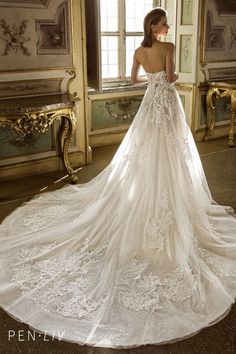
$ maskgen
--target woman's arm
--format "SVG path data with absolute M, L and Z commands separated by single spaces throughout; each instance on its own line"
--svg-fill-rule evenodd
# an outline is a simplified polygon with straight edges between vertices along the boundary
M 178 79 L 178 75 L 175 71 L 174 57 L 175 47 L 173 43 L 166 43 L 167 47 L 166 60 L 166 67 L 167 79 L 170 83 L 174 82 Z
M 138 76 L 138 75 L 140 68 L 140 64 L 137 59 L 137 56 L 136 51 L 135 51 L 133 59 L 133 63 L 131 73 L 131 84 L 134 85 L 142 85 L 147 83 L 148 82 L 146 77 L 142 77 Z

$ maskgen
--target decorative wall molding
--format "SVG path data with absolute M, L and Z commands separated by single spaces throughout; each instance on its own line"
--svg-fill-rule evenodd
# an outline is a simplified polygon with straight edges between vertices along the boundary
M 59 93 L 62 91 L 60 90 L 61 84 L 63 79 L 61 78 L 55 79 L 57 78 L 53 78 L 51 79 L 47 79 L 47 81 L 40 79 L 20 81 L 15 81 L 4 83 L 6 82 L 0 82 L 0 98 L 15 97 L 25 95 L 31 96 L 34 95 L 39 95 L 53 93 Z
M 143 95 L 136 96 L 132 96 L 128 97 L 112 97 L 95 100 L 90 101 L 90 115 L 91 119 L 90 126 L 90 133 L 98 131 L 102 132 L 104 131 L 110 131 L 119 129 L 127 127 L 131 124 L 134 117 L 139 107 L 142 100 Z
M 181 17 L 181 25 L 192 25 L 193 23 L 193 0 L 182 0 Z
M 207 17 L 206 36 L 206 50 L 219 51 L 224 51 L 225 49 L 225 42 L 224 37 L 225 27 L 227 26 L 215 26 L 213 16 L 210 10 L 207 13 Z
M 202 28 L 201 35 L 202 38 L 201 43 L 201 62 L 204 63 L 225 62 L 236 61 L 236 28 L 235 24 L 236 20 L 236 1 L 234 0 L 225 1 L 217 0 L 202 0 L 202 5 L 201 24 Z
M 47 8 L 49 4 L 50 0 L 1 0 L 0 3 L 0 7 L 8 7 L 33 8 Z
M 50 94 L 64 93 L 69 92 L 71 82 L 75 77 L 75 70 L 73 68 L 65 70 L 53 70 L 47 71 L 29 72 L 27 76 L 23 73 L 17 73 L 11 74 L 7 73 L 3 74 L 0 73 L 0 99 L 11 97 L 33 96 L 37 96 L 41 95 Z
M 226 81 L 236 79 L 236 68 L 234 67 L 224 67 L 222 68 L 209 68 L 209 81 Z
M 24 55 L 30 56 L 31 55 L 28 49 L 25 45 L 25 41 L 26 42 L 30 41 L 30 38 L 25 36 L 28 21 L 26 20 L 22 20 L 20 24 L 13 23 L 12 25 L 8 24 L 4 19 L 0 20 L 0 26 L 2 29 L 2 35 L 0 35 L 0 40 L 4 41 L 5 46 L 3 52 L 1 53 L 0 54 L 4 56 L 8 55 L 9 52 L 12 52 L 16 54 L 16 55 L 20 53 Z
M 225 1 L 219 0 L 214 0 L 215 5 L 217 9 L 219 15 L 229 15 L 233 16 L 236 15 L 236 1 L 234 0 Z
M 37 46 L 37 52 L 39 55 L 58 54 L 70 54 L 70 40 L 69 31 L 70 33 L 69 24 L 69 20 L 68 1 L 64 1 L 57 9 L 56 14 L 54 20 L 36 20 L 36 29 L 39 35 L 39 40 Z
M 108 112 L 110 118 L 114 119 L 123 120 L 133 119 L 137 112 L 138 108 L 139 107 L 134 107 L 134 103 L 138 102 L 140 105 L 142 98 L 138 97 L 133 97 L 131 98 L 127 98 L 119 100 L 119 101 L 115 100 L 111 100 L 105 101 L 103 105 L 100 105 L 100 106 L 104 112 Z
M 236 47 L 236 27 L 233 28 L 231 25 L 231 34 L 230 49 L 233 49 L 231 48 Z
M 180 68 L 181 73 L 191 73 L 192 71 L 192 51 L 193 41 L 193 37 L 192 35 L 182 34 L 180 36 L 180 56 L 179 60 Z
M 176 14 L 177 18 L 176 25 L 177 30 L 176 35 L 176 71 L 179 72 L 179 82 L 192 84 L 196 82 L 197 78 L 196 76 L 197 58 L 197 51 L 199 38 L 198 29 L 198 15 L 200 7 L 200 2 L 205 0 L 179 0 L 176 4 Z

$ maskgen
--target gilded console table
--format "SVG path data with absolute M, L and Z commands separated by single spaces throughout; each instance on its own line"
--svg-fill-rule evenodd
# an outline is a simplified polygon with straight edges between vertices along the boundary
M 231 98 L 231 112 L 232 110 L 229 132 L 229 140 L 228 144 L 230 148 L 235 146 L 234 139 L 234 130 L 236 114 L 236 83 L 232 84 L 222 83 L 210 83 L 207 95 L 207 109 L 208 125 L 205 137 L 206 138 L 212 135 L 215 125 L 215 107 L 213 104 L 213 95 L 217 98 L 223 97 L 227 97 L 227 96 Z
M 63 163 L 70 177 L 72 183 L 76 183 L 77 179 L 71 166 L 68 157 L 68 151 L 76 125 L 76 120 L 74 112 L 74 98 L 66 94 L 60 94 L 56 95 L 42 96 L 37 97 L 9 99 L 0 100 L 0 129 L 12 129 L 23 138 L 27 138 L 27 136 L 31 136 L 36 133 L 43 135 L 56 120 L 61 120 L 61 127 L 59 133 L 59 151 L 63 161 Z

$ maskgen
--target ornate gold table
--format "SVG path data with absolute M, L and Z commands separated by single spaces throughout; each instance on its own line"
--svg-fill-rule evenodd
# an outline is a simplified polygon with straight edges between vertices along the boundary
M 217 98 L 223 97 L 227 97 L 227 96 L 231 98 L 231 112 L 232 110 L 229 132 L 229 140 L 228 144 L 230 148 L 235 146 L 234 139 L 234 131 L 236 112 L 236 83 L 231 84 L 223 83 L 218 83 L 214 82 L 209 84 L 209 87 L 207 95 L 207 112 L 208 122 L 207 126 L 208 126 L 206 131 L 205 138 L 207 138 L 212 135 L 215 125 L 215 107 L 213 104 L 213 95 Z
M 74 103 L 75 99 L 69 95 L 65 94 L 60 94 L 56 95 L 44 96 L 26 98 L 8 99 L 0 100 L 0 129 L 13 129 L 15 133 L 20 135 L 22 137 L 26 137 L 35 133 L 44 134 L 56 120 L 61 120 L 61 127 L 59 131 L 59 151 L 63 161 L 63 163 L 70 177 L 72 183 L 76 183 L 77 179 L 71 166 L 68 157 L 68 151 L 76 125 L 76 120 L 74 112 Z

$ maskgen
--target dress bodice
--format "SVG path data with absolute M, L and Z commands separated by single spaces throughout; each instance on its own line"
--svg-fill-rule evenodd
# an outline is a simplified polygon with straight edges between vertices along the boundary
M 145 72 L 148 80 L 148 91 L 147 89 L 148 96 L 151 95 L 151 97 L 156 97 L 156 94 L 161 92 L 164 93 L 164 91 L 169 93 L 173 91 L 174 85 L 167 80 L 167 75 L 165 70 L 164 70 L 162 71 L 161 71 L 153 73 Z M 159 95 L 158 94 L 158 99 L 160 99 Z M 169 96 L 166 96 L 166 100 L 168 97 Z
M 148 81 L 149 84 L 161 82 L 168 82 L 167 79 L 167 75 L 165 70 L 161 70 L 163 71 L 159 71 L 154 73 L 145 72 L 147 77 Z

